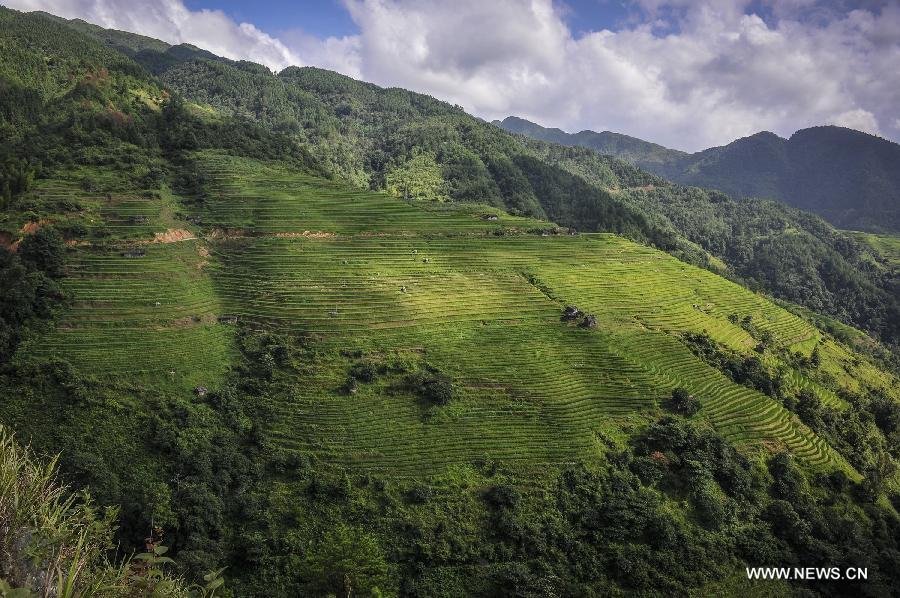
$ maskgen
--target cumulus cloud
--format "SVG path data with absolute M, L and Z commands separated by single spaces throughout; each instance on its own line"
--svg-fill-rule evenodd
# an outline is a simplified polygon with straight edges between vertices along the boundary
M 221 11 L 215 10 L 190 11 L 181 0 L 149 0 L 138 2 L 127 0 L 3 0 L 3 4 L 11 8 L 25 11 L 42 10 L 67 18 L 79 18 L 104 27 L 129 31 L 156 38 L 173 44 L 190 43 L 224 57 L 235 59 L 245 59 L 264 64 L 274 69 L 280 69 L 293 64 L 302 65 L 302 58 L 281 41 L 261 31 L 250 23 L 236 23 Z
M 587 129 L 620 131 L 680 149 L 697 150 L 766 129 L 787 136 L 799 128 L 830 122 L 900 139 L 900 68 L 900 4 L 892 1 L 757 0 L 635 0 L 627 24 L 577 35 L 566 24 L 573 16 L 562 2 L 550 0 L 342 0 L 360 31 L 351 37 L 321 39 L 296 30 L 273 37 L 246 23 L 235 23 L 220 11 L 189 11 L 180 0 L 146 0 L 138 5 L 124 0 L 12 0 L 7 4 L 25 10 L 39 9 L 160 38 L 173 43 L 189 42 L 225 56 L 253 60 L 277 69 L 292 64 L 312 64 L 384 85 L 406 87 L 456 103 L 484 118 L 501 118 L 513 114 L 572 131 Z
M 625 27 L 574 36 L 550 0 L 510 1 L 458 0 L 452 4 L 404 0 L 345 0 L 360 30 L 360 73 L 375 82 L 422 90 L 457 103 L 489 119 L 514 114 L 573 131 L 585 129 L 620 131 L 681 149 L 695 150 L 767 129 L 786 136 L 798 128 L 831 122 L 877 134 L 894 123 L 900 99 L 900 6 L 893 3 L 841 11 L 833 3 L 820 7 L 814 0 L 772 1 L 765 15 L 751 13 L 749 0 L 638 0 L 641 18 Z

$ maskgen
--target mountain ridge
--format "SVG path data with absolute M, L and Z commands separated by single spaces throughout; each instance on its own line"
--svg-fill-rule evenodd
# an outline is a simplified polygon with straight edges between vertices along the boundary
M 770 200 L 735 201 L 721 192 L 675 184 L 607 155 L 512 135 L 427 95 L 376 86 L 321 69 L 292 67 L 275 75 L 259 64 L 237 62 L 0 8 L 0 129 L 9 139 L 0 148 L 0 240 L 0 281 L 0 421 L 40 455 L 58 455 L 61 474 L 101 504 L 119 505 L 118 532 L 103 543 L 128 553 L 142 545 L 165 546 L 187 582 L 221 585 L 233 596 L 461 596 L 752 595 L 761 589 L 743 575 L 745 566 L 827 562 L 844 554 L 870 568 L 872 595 L 889 595 L 900 563 L 900 477 L 894 468 L 900 445 L 900 388 L 887 346 L 831 316 L 896 341 L 900 321 L 887 268 L 873 262 L 879 243 L 860 244 L 817 216 Z M 0 541 L 0 570 L 7 581 L 9 546 L 41 563 L 17 539 L 33 535 L 27 521 Z M 761 593 L 828 591 L 826 582 L 804 580 L 762 588 Z M 67 546 L 50 570 L 77 570 L 77 551 Z M 156 559 L 157 567 L 126 572 L 137 582 L 175 566 Z M 0 518 L 14 500 L 0 487 Z
M 767 197 L 820 214 L 837 227 L 887 232 L 900 230 L 900 144 L 856 130 L 832 125 L 822 125 L 799 130 L 786 139 L 766 130 L 738 139 L 726 145 L 713 147 L 690 154 L 673 150 L 625 135 L 623 145 L 613 143 L 616 133 L 587 131 L 567 133 L 558 129 L 548 129 L 516 116 L 494 123 L 512 132 L 569 145 L 579 145 L 618 157 L 678 183 L 719 189 L 735 197 Z

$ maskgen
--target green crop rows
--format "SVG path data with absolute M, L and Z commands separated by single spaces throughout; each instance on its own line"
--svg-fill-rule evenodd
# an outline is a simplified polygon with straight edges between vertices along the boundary
M 704 332 L 734 351 L 750 353 L 757 341 L 734 320 L 750 317 L 756 329 L 769 333 L 777 346 L 808 355 L 815 346 L 822 346 L 823 366 L 835 369 L 850 355 L 809 324 L 762 297 L 665 254 L 611 235 L 566 235 L 547 223 L 503 215 L 487 207 L 416 203 L 350 189 L 274 166 L 209 153 L 195 157 L 207 184 L 206 196 L 188 201 L 183 208 L 207 237 L 168 244 L 105 243 L 73 250 L 65 285 L 75 299 L 54 330 L 31 350 L 60 355 L 89 371 L 113 375 L 137 371 L 160 383 L 215 388 L 234 358 L 234 325 L 218 321 L 221 316 L 236 317 L 240 325 L 303 335 L 316 345 L 314 361 L 273 399 L 269 438 L 281 448 L 311 453 L 327 462 L 413 475 L 480 458 L 501 459 L 535 467 L 571 461 L 593 449 L 599 434 L 621 425 L 638 425 L 674 387 L 686 387 L 704 406 L 699 414 L 743 447 L 786 447 L 812 465 L 844 462 L 776 400 L 734 382 L 693 355 L 680 339 L 683 332 Z M 451 405 L 434 409 L 404 389 L 402 373 L 387 373 L 350 395 L 343 388 L 353 355 L 414 368 L 429 364 L 451 377 L 458 392 Z M 104 205 L 105 214 L 155 216 L 142 199 Z M 571 304 L 596 316 L 598 325 L 588 329 L 561 320 L 562 307 Z M 787 378 L 796 388 L 816 386 L 796 371 Z
M 190 385 L 213 373 L 212 379 L 216 380 L 228 365 L 233 330 L 215 323 L 220 310 L 209 279 L 203 272 L 205 261 L 199 240 L 180 243 L 79 249 L 68 265 L 64 286 L 74 299 L 57 330 L 34 345 L 30 353 L 63 355 L 74 364 L 94 373 L 109 374 L 140 373 Z
M 550 224 L 525 218 L 513 217 L 493 208 L 471 205 L 425 204 L 400 201 L 384 194 L 349 189 L 345 186 L 318 178 L 290 172 L 280 165 L 255 162 L 208 152 L 199 155 L 195 163 L 202 178 L 208 182 L 206 194 L 193 210 L 204 226 L 240 230 L 249 234 L 295 233 L 325 231 L 335 234 L 461 234 L 513 228 L 552 228 Z

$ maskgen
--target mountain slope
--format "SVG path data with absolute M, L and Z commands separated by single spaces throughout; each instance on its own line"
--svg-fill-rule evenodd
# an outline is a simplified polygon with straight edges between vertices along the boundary
M 868 564 L 873 594 L 889 594 L 900 548 L 895 462 L 900 431 L 899 382 L 862 333 L 832 335 L 766 297 L 650 245 L 652 231 L 666 231 L 675 246 L 690 247 L 689 225 L 723 224 L 708 245 L 732 243 L 723 223 L 756 217 L 741 234 L 778 233 L 772 254 L 791 236 L 802 250 L 831 252 L 844 238 L 814 216 L 732 202 L 720 194 L 677 187 L 593 151 L 521 141 L 436 100 L 401 90 L 385 90 L 316 69 L 291 69 L 278 78 L 253 65 L 192 58 L 176 65 L 186 99 L 160 79 L 92 34 L 40 16 L 0 11 L 0 38 L 22 52 L 0 55 L 3 82 L 41 62 L 56 70 L 14 80 L 36 107 L 0 124 L 15 135 L 3 149 L 17 162 L 1 222 L 8 250 L 1 251 L 0 288 L 0 314 L 31 316 L 23 309 L 56 286 L 65 291 L 13 332 L 13 358 L 0 363 L 0 419 L 42 454 L 60 454 L 62 472 L 102 503 L 121 505 L 120 543 L 127 552 L 157 529 L 190 579 L 224 567 L 234 596 L 360 595 L 452 596 L 790 593 L 791 587 L 750 584 L 742 571 L 745 564 Z M 631 236 L 575 230 L 528 214 L 529 209 Z M 691 219 L 692 210 L 660 207 L 671 198 L 711 216 Z M 823 591 L 824 584 L 808 580 L 799 591 Z M 300 128 L 277 124 L 292 114 Z
M 72 299 L 52 330 L 32 337 L 20 349 L 4 383 L 17 390 L 6 395 L 4 420 L 44 449 L 75 456 L 63 463 L 90 481 L 95 494 L 113 503 L 149 484 L 156 490 L 136 503 L 166 528 L 179 560 L 201 570 L 231 563 L 229 584 L 250 595 L 275 564 L 240 561 L 228 546 L 257 542 L 252 531 L 270 516 L 293 518 L 297 504 L 308 510 L 302 530 L 281 523 L 272 536 L 307 535 L 324 522 L 319 501 L 341 505 L 341 491 L 368 502 L 355 488 L 363 484 L 399 485 L 400 496 L 437 493 L 453 504 L 466 499 L 442 477 L 457 471 L 484 493 L 496 483 L 479 463 L 500 463 L 509 487 L 552 487 L 552 477 L 572 463 L 596 459 L 598 437 L 606 442 L 649 425 L 674 388 L 685 388 L 701 401 L 695 421 L 707 423 L 747 456 L 787 449 L 811 472 L 843 471 L 852 480 L 873 457 L 830 443 L 785 408 L 778 397 L 811 396 L 837 414 L 853 409 L 844 397 L 895 392 L 897 382 L 871 360 L 758 295 L 655 250 L 609 235 L 565 235 L 552 225 L 508 216 L 486 206 L 413 202 L 357 190 L 297 172 L 289 166 L 205 151 L 187 157 L 202 186 L 175 201 L 171 216 L 154 197 L 137 200 L 127 186 L 100 198 L 103 236 L 69 251 L 62 283 Z M 253 475 L 238 462 L 209 474 L 226 476 L 222 493 L 253 493 L 270 515 L 241 515 L 241 503 L 207 507 L 199 519 L 194 502 L 164 480 L 188 478 L 195 494 L 204 456 L 192 448 L 221 410 L 249 435 L 241 451 L 265 471 Z M 746 367 L 775 386 L 748 386 L 695 351 L 695 335 Z M 368 515 L 365 522 L 344 514 L 386 546 L 409 541 L 388 522 Z M 65 179 L 42 180 L 24 198 L 43 202 L 68 186 Z M 230 532 L 206 523 L 208 516 L 247 522 Z M 125 528 L 139 530 L 147 515 L 131 514 Z M 230 413 L 236 399 L 262 414 Z M 585 314 L 566 322 L 565 305 L 576 304 Z M 289 595 L 305 588 L 285 581 L 276 593 Z M 442 569 L 457 574 L 469 567 L 464 561 Z M 73 201 L 89 201 L 92 194 L 71 190 Z M 408 566 L 399 553 L 389 557 L 399 568 Z M 64 228 L 66 214 L 47 214 Z M 81 431 L 58 438 L 52 429 Z M 435 499 L 403 498 L 427 506 Z M 429 389 L 445 383 L 446 395 Z M 25 389 L 39 383 L 41 395 Z
M 588 147 L 623 159 L 666 178 L 684 184 L 719 189 L 737 198 L 760 197 L 776 199 L 796 207 L 814 212 L 840 228 L 882 231 L 900 231 L 900 145 L 855 130 L 832 126 L 815 127 L 798 131 L 787 140 L 765 131 L 724 145 L 692 154 L 686 154 L 615 133 L 584 131 L 571 135 L 558 129 L 548 129 L 516 117 L 509 117 L 497 125 L 509 131 L 562 144 Z
M 772 218 L 757 218 L 754 233 L 744 238 L 755 243 L 764 238 L 781 253 L 796 252 L 796 239 L 780 235 L 786 229 L 804 230 L 803 238 L 818 248 L 802 249 L 839 265 L 826 271 L 788 260 L 756 262 L 753 247 L 736 247 L 738 239 L 713 238 L 697 232 L 699 226 L 728 230 L 746 227 L 743 221 L 734 220 L 737 210 L 720 210 L 721 197 L 707 198 L 704 214 L 718 212 L 713 223 L 673 217 L 665 202 L 635 201 L 629 190 L 655 188 L 654 197 L 668 189 L 676 196 L 684 193 L 660 178 L 592 150 L 527 139 L 505 133 L 451 105 L 424 95 L 398 89 L 385 89 L 320 69 L 291 67 L 276 75 L 257 65 L 187 56 L 158 72 L 162 81 L 205 110 L 258 123 L 302 142 L 326 170 L 361 187 L 380 190 L 399 184 L 427 189 L 431 197 L 491 204 L 521 214 L 544 218 L 581 230 L 615 232 L 671 251 L 700 265 L 723 259 L 730 274 L 754 285 L 770 281 L 762 269 L 787 268 L 779 279 L 813 279 L 811 296 L 797 292 L 788 283 L 765 286 L 775 296 L 797 301 L 894 342 L 900 334 L 900 305 L 885 289 L 884 280 L 862 268 L 851 242 L 833 233 L 821 234 L 822 228 L 790 210 L 766 207 Z M 152 68 L 160 62 L 152 49 L 134 57 Z M 423 185 L 422 172 L 433 172 L 432 186 Z M 649 152 L 664 152 L 656 145 Z
M 669 149 L 663 146 L 625 135 L 608 131 L 598 133 L 588 130 L 573 134 L 568 133 L 557 128 L 546 128 L 522 118 L 511 116 L 501 121 L 493 121 L 494 124 L 510 132 L 524 135 L 528 137 L 563 145 L 588 147 L 602 154 L 614 156 L 651 171 L 650 165 L 655 165 L 658 170 L 662 170 L 667 164 L 687 158 L 687 153 Z

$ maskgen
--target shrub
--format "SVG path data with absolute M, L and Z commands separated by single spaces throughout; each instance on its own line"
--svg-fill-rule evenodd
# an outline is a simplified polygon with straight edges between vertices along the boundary
M 370 383 L 376 379 L 378 371 L 377 367 L 372 361 L 361 361 L 353 365 L 350 370 L 350 376 L 361 382 Z
M 312 595 L 368 596 L 380 596 L 382 589 L 389 583 L 387 565 L 377 541 L 371 536 L 344 525 L 340 525 L 325 534 L 321 541 L 310 551 L 305 564 L 304 577 L 310 580 L 308 588 Z
M 42 227 L 34 233 L 25 237 L 19 246 L 19 256 L 24 263 L 44 272 L 50 276 L 55 277 L 62 276 L 65 250 L 65 245 L 62 237 L 53 227 Z
M 673 390 L 671 396 L 675 410 L 687 416 L 691 416 L 695 414 L 699 411 L 701 406 L 699 400 L 688 392 L 686 389 L 680 387 Z
M 485 500 L 493 507 L 499 509 L 514 509 L 520 501 L 520 494 L 512 487 L 505 485 L 494 485 L 487 489 L 484 494 Z
M 431 404 L 443 406 L 448 404 L 452 401 L 454 394 L 454 390 L 451 380 L 447 376 L 433 368 L 427 368 L 426 370 L 417 372 L 408 378 L 408 385 L 413 391 Z

